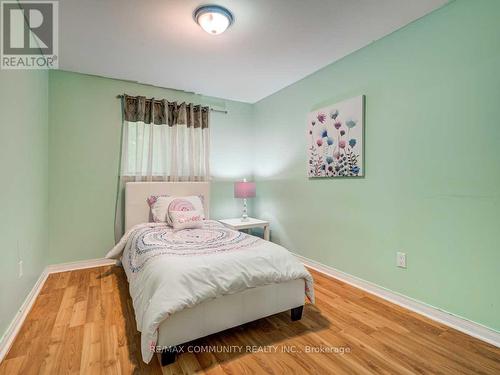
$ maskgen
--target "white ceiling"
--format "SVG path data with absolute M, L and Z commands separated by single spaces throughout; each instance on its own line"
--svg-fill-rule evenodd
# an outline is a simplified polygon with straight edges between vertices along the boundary
M 447 0 L 217 0 L 205 2 L 198 0 L 60 0 L 60 69 L 140 82 L 165 87 L 195 92 L 201 94 L 253 103 L 293 83 L 317 70 L 421 17 L 448 2 Z M 215 3 L 227 7 L 235 15 L 235 22 L 224 34 L 213 36 L 206 33 L 192 19 L 193 10 L 203 3 Z

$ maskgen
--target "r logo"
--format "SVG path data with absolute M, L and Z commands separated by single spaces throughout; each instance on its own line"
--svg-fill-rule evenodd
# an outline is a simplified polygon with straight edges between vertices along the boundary
M 54 1 L 1 1 L 2 41 L 2 68 L 37 68 L 37 66 L 30 66 L 29 56 L 36 59 L 38 65 L 40 65 L 40 56 L 47 57 L 52 61 L 57 59 L 57 13 L 58 3 Z

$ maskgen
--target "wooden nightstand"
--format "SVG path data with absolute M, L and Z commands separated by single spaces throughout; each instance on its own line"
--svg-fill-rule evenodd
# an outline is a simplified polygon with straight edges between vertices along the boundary
M 256 228 L 264 228 L 264 240 L 269 241 L 270 235 L 269 222 L 249 217 L 247 221 L 242 221 L 241 218 L 236 218 L 217 220 L 220 222 L 225 225 L 225 226 L 234 230 L 242 230 Z

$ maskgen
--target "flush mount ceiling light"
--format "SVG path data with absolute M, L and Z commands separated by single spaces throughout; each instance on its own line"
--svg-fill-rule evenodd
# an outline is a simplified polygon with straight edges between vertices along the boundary
M 195 10 L 193 16 L 194 20 L 208 33 L 213 35 L 217 35 L 222 33 L 234 22 L 234 18 L 231 12 L 227 9 L 223 7 L 216 5 L 202 5 Z

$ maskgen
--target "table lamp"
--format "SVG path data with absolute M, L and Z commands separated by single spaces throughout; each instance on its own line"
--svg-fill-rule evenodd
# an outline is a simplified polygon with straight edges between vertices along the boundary
M 234 183 L 234 198 L 243 198 L 243 211 L 241 221 L 248 221 L 247 208 L 247 198 L 252 198 L 256 196 L 256 187 L 255 182 L 249 182 L 244 179 L 243 181 L 239 181 Z

